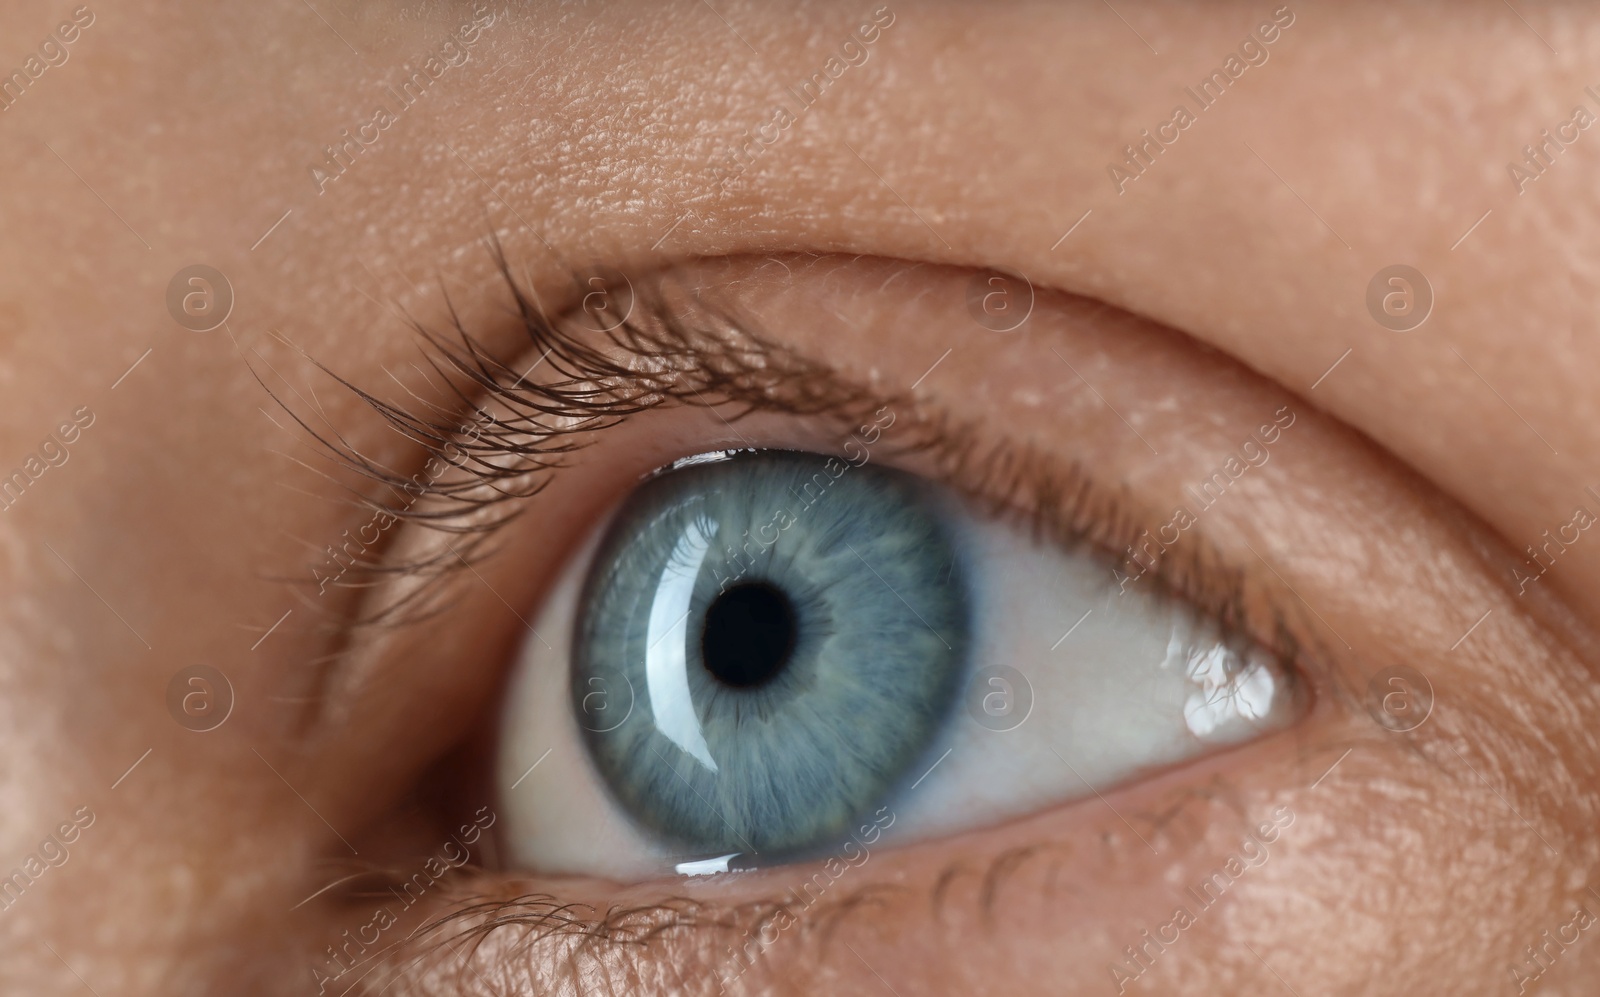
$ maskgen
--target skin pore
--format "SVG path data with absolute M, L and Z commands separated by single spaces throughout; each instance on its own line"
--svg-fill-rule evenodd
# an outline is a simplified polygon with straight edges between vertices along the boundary
M 381 592 L 307 584 L 327 547 L 372 518 L 339 485 L 371 485 L 318 457 L 305 425 L 409 474 L 428 456 L 306 359 L 386 399 L 468 411 L 428 370 L 408 319 L 440 331 L 455 319 L 519 373 L 536 362 L 484 236 L 494 234 L 520 287 L 558 313 L 580 304 L 571 273 L 593 265 L 684 281 L 845 381 L 1080 466 L 1163 524 L 1183 495 L 1286 405 L 1297 421 L 1190 536 L 1241 577 L 1255 623 L 1277 608 L 1294 629 L 1312 701 L 1295 729 L 1095 796 L 951 836 L 880 848 L 739 973 L 729 963 L 803 873 L 788 867 L 705 881 L 618 882 L 494 869 L 443 882 L 381 938 L 385 946 L 460 904 L 526 898 L 527 920 L 420 963 L 434 930 L 325 986 L 332 993 L 729 992 L 1282 994 L 1589 993 L 1600 963 L 1573 913 L 1600 910 L 1595 669 L 1600 663 L 1600 539 L 1530 556 L 1585 508 L 1600 515 L 1600 344 L 1586 329 L 1599 205 L 1584 130 L 1520 184 L 1506 170 L 1583 103 L 1600 48 L 1584 7 L 1320 5 L 873 5 L 321 3 L 104 7 L 0 115 L 0 467 L 20 467 L 84 407 L 95 419 L 0 518 L 0 687 L 6 740 L 0 870 L 19 866 L 82 807 L 95 817 L 0 916 L 4 990 L 31 993 L 314 993 L 332 947 L 368 924 L 384 889 L 313 893 L 363 866 L 419 870 L 483 806 L 508 819 L 480 774 L 507 665 L 560 573 L 642 473 L 685 454 L 743 443 L 836 450 L 852 425 L 763 411 L 730 427 L 736 407 L 664 406 L 597 434 L 501 538 L 503 553 L 451 578 L 459 601 L 427 626 L 344 634 L 329 626 Z M 225 273 L 235 299 L 226 325 L 200 333 L 176 324 L 165 297 L 174 273 L 199 262 Z M 1397 262 L 1425 274 L 1435 301 L 1424 325 L 1396 333 L 1367 312 L 1368 281 Z M 1402 665 L 1425 674 L 1435 694 L 1429 721 L 1402 734 L 1373 722 L 1369 678 Z M 234 712 L 205 734 L 174 724 L 168 683 L 196 664 L 229 676 Z M 973 319 L 968 288 L 990 268 L 1021 274 L 1038 293 L 1025 329 L 1000 333 Z M 1130 955 L 1213 870 L 1258 847 L 1270 854 L 1172 941 Z M 1267 53 L 1176 132 L 1157 127 L 1266 21 L 1280 25 Z M 0 10 L 0 71 L 22 66 L 76 6 Z M 401 521 L 384 550 L 437 550 L 438 534 Z M 1176 137 L 1122 178 L 1142 131 Z M 812 101 L 802 87 L 843 51 L 846 65 Z M 597 917 L 632 908 L 621 935 L 595 938 Z M 475 842 L 474 862 L 492 866 L 500 824 Z M 910 453 L 901 466 L 934 477 L 937 461 Z M 398 94 L 430 55 L 437 75 Z

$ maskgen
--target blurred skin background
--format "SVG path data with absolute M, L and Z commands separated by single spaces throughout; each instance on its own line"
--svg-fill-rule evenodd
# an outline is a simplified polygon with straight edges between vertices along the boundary
M 1600 25 L 1582 3 L 1353 4 L 1293 3 L 413 3 L 325 0 L 230 4 L 10 4 L 0 14 L 0 737 L 1 990 L 19 994 L 1295 994 L 1589 994 L 1597 987 L 1600 545 L 1600 341 L 1594 336 Z M 576 742 L 505 711 L 534 629 L 557 678 L 549 716 L 562 716 L 567 646 L 545 623 L 609 513 L 651 469 L 699 452 L 756 445 L 836 454 L 885 405 L 909 435 L 872 458 L 934 480 L 952 469 L 919 441 L 942 424 L 1076 468 L 1122 502 L 1133 532 L 1080 522 L 1119 571 L 1212 610 L 1177 564 L 1211 564 L 1244 636 L 1275 649 L 1299 692 L 1291 719 L 1251 740 L 1104 785 L 1053 784 L 1036 761 L 993 771 L 1016 796 L 1004 813 L 970 805 L 924 834 L 907 817 L 803 907 L 793 892 L 828 864 L 814 856 L 724 875 L 642 873 L 609 852 L 554 871 L 527 860 L 556 837 L 610 842 L 614 827 L 581 807 Z M 413 495 L 371 472 L 452 480 L 440 436 L 395 432 L 397 410 L 448 428 L 503 409 L 418 335 L 464 329 L 517 383 L 587 376 L 570 343 L 531 336 L 506 277 L 545 315 L 595 315 L 678 285 L 798 360 L 743 373 L 736 391 L 692 372 L 612 428 L 577 425 L 583 443 L 469 566 L 439 578 L 448 597 L 425 623 L 357 625 L 414 583 L 378 567 L 454 553 L 423 521 L 384 515 Z M 1046 668 L 1077 613 L 1043 603 L 1015 627 L 1037 695 L 1020 739 L 1055 729 Z M 1174 510 L 1241 451 L 1249 464 L 1193 530 L 1169 528 Z M 950 486 L 1040 514 L 1048 488 L 998 495 L 998 464 Z M 1200 910 L 1193 888 L 1229 868 L 1226 894 Z M 501 768 L 524 769 L 554 750 L 518 796 Z M 800 367 L 833 386 L 795 404 Z

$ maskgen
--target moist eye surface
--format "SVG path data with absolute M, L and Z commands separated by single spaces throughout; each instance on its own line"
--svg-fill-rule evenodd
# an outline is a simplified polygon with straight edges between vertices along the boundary
M 573 661 L 573 703 L 591 756 L 609 790 L 630 816 L 654 836 L 688 851 L 787 854 L 827 844 L 884 799 L 935 740 L 961 687 L 971 643 L 972 616 L 966 569 L 927 487 L 905 473 L 810 454 L 761 450 L 668 471 L 643 484 L 626 502 L 595 556 L 579 607 Z M 611 684 L 634 689 L 636 708 L 615 726 L 584 723 L 588 690 Z

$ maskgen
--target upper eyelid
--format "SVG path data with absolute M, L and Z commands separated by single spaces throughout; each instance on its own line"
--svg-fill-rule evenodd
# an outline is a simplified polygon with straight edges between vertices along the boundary
M 756 336 L 728 319 L 719 328 L 690 326 L 661 298 L 649 298 L 655 329 L 628 322 L 593 344 L 541 311 L 500 260 L 531 350 L 557 379 L 529 380 L 494 356 L 459 322 L 448 332 L 457 346 L 436 331 L 416 327 L 431 351 L 428 361 L 460 406 L 453 409 L 422 398 L 401 383 L 420 408 L 409 408 L 381 399 L 319 363 L 318 367 L 360 398 L 420 450 L 419 470 L 410 472 L 373 461 L 340 438 L 318 431 L 290 410 L 290 414 L 335 463 L 384 489 L 359 500 L 368 510 L 462 533 L 472 549 L 511 517 L 482 519 L 486 509 L 531 496 L 544 485 L 539 476 L 560 470 L 567 454 L 591 440 L 579 440 L 649 409 L 671 403 L 711 407 L 731 402 L 744 406 L 732 419 L 754 410 L 839 417 L 903 401 L 852 384 L 822 365 Z M 386 565 L 374 561 L 362 567 L 388 573 L 424 570 L 438 565 Z M 454 467 L 430 481 L 429 468 Z M 485 406 L 501 406 L 508 414 L 491 414 Z
M 530 381 L 503 362 L 456 319 L 445 333 L 414 324 L 428 349 L 427 362 L 446 384 L 440 394 L 459 403 L 455 408 L 422 398 L 402 384 L 419 408 L 386 401 L 308 355 L 310 362 L 356 396 L 417 447 L 419 469 L 412 472 L 373 460 L 350 444 L 335 428 L 319 431 L 258 377 L 263 387 L 335 465 L 379 487 L 376 495 L 349 488 L 356 504 L 373 516 L 390 516 L 438 530 L 449 539 L 441 550 L 409 562 L 391 559 L 396 531 L 389 531 L 353 565 L 352 577 L 336 585 L 361 591 L 336 613 L 308 598 L 325 616 L 331 650 L 316 661 L 299 727 L 308 728 L 318 721 L 335 671 L 358 629 L 405 627 L 448 608 L 429 601 L 451 577 L 469 569 L 494 538 L 563 465 L 564 458 L 598 432 L 649 409 L 671 403 L 708 407 L 732 401 L 754 410 L 840 417 L 843 412 L 865 412 L 894 401 L 838 377 L 830 368 L 750 333 L 745 326 L 722 315 L 720 325 L 694 326 L 641 279 L 655 328 L 626 322 L 594 342 L 544 311 L 522 287 L 496 246 L 495 256 L 529 346 L 558 377 Z M 414 582 L 397 601 L 386 602 L 385 577 Z M 476 419 L 484 429 L 464 439 L 461 431 Z M 510 410 L 509 418 L 487 412 L 496 403 Z
M 383 487 L 396 501 L 363 497 L 367 509 L 453 534 L 435 555 L 408 562 L 386 561 L 386 549 L 374 549 L 355 583 L 381 594 L 350 612 L 335 628 L 342 645 L 358 627 L 404 627 L 443 608 L 428 601 L 433 592 L 487 553 L 489 543 L 563 464 L 566 456 L 595 433 L 657 406 L 676 404 L 707 408 L 733 403 L 732 423 L 754 410 L 820 417 L 845 428 L 888 407 L 902 420 L 885 446 L 893 456 L 925 458 L 945 482 L 995 513 L 1022 513 L 1033 531 L 1066 548 L 1089 547 L 1109 559 L 1137 541 L 1140 530 L 1161 520 L 1124 489 L 1107 489 L 1077 465 L 1029 445 L 994 440 L 979 427 L 956 422 L 933 401 L 870 389 L 752 329 L 753 323 L 707 307 L 696 295 L 682 303 L 671 301 L 658 280 L 638 281 L 650 323 L 628 322 L 598 336 L 551 318 L 525 293 L 502 257 L 497 258 L 533 355 L 556 377 L 530 380 L 486 349 L 457 319 L 449 336 L 417 326 L 432 352 L 428 360 L 460 407 L 452 409 L 413 394 L 422 412 L 384 401 L 318 364 L 424 451 L 423 467 L 440 463 L 440 481 L 416 485 L 419 474 L 388 468 L 298 422 L 341 464 Z M 1245 597 L 1245 572 L 1230 567 L 1208 544 L 1202 526 L 1180 553 L 1164 557 L 1153 578 L 1156 595 L 1182 598 L 1219 622 L 1227 633 L 1261 642 L 1288 663 L 1300 647 L 1277 592 L 1256 592 L 1267 605 L 1268 619 L 1253 618 Z M 400 603 L 386 604 L 387 589 L 373 584 L 390 575 L 413 581 Z M 325 691 L 338 658 L 332 656 L 314 686 Z M 486 429 L 463 440 L 457 430 L 477 419 Z M 324 696 L 310 696 L 315 713 Z M 498 404 L 508 415 L 488 414 Z

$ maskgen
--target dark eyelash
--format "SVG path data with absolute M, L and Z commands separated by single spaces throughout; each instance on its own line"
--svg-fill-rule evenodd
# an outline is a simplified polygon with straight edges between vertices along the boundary
M 611 907 L 602 912 L 587 905 L 564 902 L 548 894 L 505 895 L 502 891 L 476 893 L 464 870 L 449 909 L 434 916 L 403 937 L 367 955 L 336 978 L 330 992 L 353 994 L 396 993 L 389 987 L 402 979 L 413 988 L 402 993 L 532 993 L 616 994 L 637 992 L 642 982 L 637 967 L 648 964 L 652 976 L 670 969 L 675 978 L 664 993 L 714 992 L 754 969 L 770 943 L 760 936 L 765 927 L 786 914 L 794 927 L 783 935 L 784 945 L 817 943 L 819 957 L 826 953 L 841 922 L 852 913 L 910 889 L 901 885 L 866 884 L 836 896 L 752 900 L 735 905 L 716 905 L 680 895 L 649 904 Z M 491 980 L 484 972 L 490 966 L 501 979 Z M 507 986 L 503 978 L 507 971 L 515 978 Z
M 678 895 L 647 904 L 611 906 L 603 911 L 545 893 L 513 895 L 509 884 L 473 866 L 462 869 L 440 900 L 447 907 L 404 936 L 368 954 L 335 980 L 327 992 L 346 995 L 498 994 L 560 992 L 586 997 L 639 992 L 646 981 L 656 985 L 649 992 L 692 993 L 730 992 L 727 984 L 738 978 L 754 992 L 786 992 L 765 961 L 767 949 L 782 943 L 789 958 L 816 965 L 828 959 L 836 933 L 850 916 L 885 901 L 915 894 L 917 888 L 900 883 L 866 882 L 833 895 L 790 890 L 785 896 L 720 905 Z M 1055 839 L 1015 846 L 977 863 L 959 855 L 928 883 L 925 893 L 933 922 L 941 924 L 969 898 L 981 909 L 985 930 L 996 930 L 1000 892 L 1021 884 L 1042 890 L 1046 900 L 1060 894 L 1059 867 L 1081 844 Z M 1135 815 L 1160 830 L 1182 819 L 1190 824 L 1172 841 L 1200 845 L 1212 824 L 1191 808 L 1221 806 L 1240 821 L 1246 820 L 1223 782 L 1216 780 L 1188 788 L 1162 810 Z M 373 870 L 377 885 L 405 883 L 403 872 Z M 375 888 L 367 892 L 345 891 L 346 903 L 368 896 L 387 900 L 391 895 Z M 763 938 L 764 928 L 786 914 L 792 928 L 778 924 L 774 939 Z M 670 969 L 674 980 L 658 978 Z
M 521 350 L 540 357 L 537 381 L 509 366 L 455 319 L 445 333 L 412 323 L 427 348 L 427 363 L 457 407 L 444 406 L 411 393 L 413 408 L 382 399 L 317 362 L 316 366 L 365 401 L 393 430 L 416 444 L 424 469 L 438 461 L 449 468 L 435 476 L 391 466 L 368 456 L 337 431 L 320 432 L 279 399 L 279 403 L 341 469 L 369 482 L 366 490 L 351 488 L 354 506 L 440 532 L 450 541 L 437 553 L 400 563 L 378 546 L 351 561 L 356 578 L 336 584 L 357 594 L 393 577 L 418 580 L 400 597 L 347 613 L 329 626 L 336 642 L 314 684 L 320 691 L 344 641 L 361 626 L 405 626 L 449 608 L 443 581 L 490 552 L 488 544 L 595 434 L 658 406 L 733 406 L 730 424 L 753 411 L 774 411 L 853 427 L 886 407 L 898 416 L 893 438 L 877 443 L 895 456 L 924 455 L 943 478 L 993 514 L 1020 517 L 1036 538 L 1070 550 L 1087 551 L 1126 574 L 1133 573 L 1117 552 L 1132 548 L 1148 524 L 1162 522 L 1124 489 L 1106 490 L 1080 468 L 1027 444 L 991 440 L 978 424 L 959 422 L 908 392 L 886 393 L 851 381 L 823 364 L 758 334 L 752 321 L 714 309 L 658 279 L 635 281 L 635 303 L 640 315 L 601 333 L 553 318 L 520 285 L 497 244 L 490 248 L 511 295 L 512 317 L 526 337 Z M 1251 599 L 1244 575 L 1210 550 L 1198 528 L 1187 545 L 1167 555 L 1137 584 L 1144 595 L 1184 601 L 1217 622 L 1227 640 L 1262 644 L 1288 664 L 1299 658 L 1296 632 L 1270 596 Z M 608 917 L 574 921 L 597 938 L 614 940 L 620 922 Z M 491 910 L 479 903 L 438 921 L 439 932 Z M 461 428 L 476 418 L 485 428 L 463 439 Z M 470 926 L 463 936 L 482 940 L 479 928 Z M 1302 679 L 1301 669 L 1288 667 L 1290 681 Z M 560 905 L 528 917 L 550 918 Z
M 308 357 L 317 367 L 366 402 L 392 429 L 421 447 L 423 471 L 409 474 L 366 456 L 341 434 L 325 435 L 276 399 L 337 464 L 379 486 L 377 494 L 351 489 L 355 504 L 374 514 L 404 520 L 458 537 L 432 555 L 404 562 L 386 561 L 382 547 L 352 557 L 356 577 L 338 587 L 363 590 L 392 575 L 438 583 L 488 553 L 484 544 L 519 514 L 570 456 L 592 443 L 596 434 L 640 413 L 665 405 L 735 406 L 730 425 L 753 411 L 772 411 L 852 426 L 887 408 L 909 425 L 883 444 L 894 456 L 928 455 L 945 478 L 996 515 L 1022 510 L 1035 537 L 1067 548 L 1094 550 L 1111 570 L 1153 520 L 1125 491 L 1106 492 L 1075 463 L 1065 464 L 1034 447 L 989 439 L 975 424 L 959 423 L 904 392 L 888 393 L 852 382 L 829 367 L 754 332 L 754 322 L 712 308 L 691 292 L 674 301 L 660 277 L 635 281 L 635 303 L 645 317 L 621 322 L 603 333 L 551 318 L 521 286 L 496 242 L 489 249 L 511 295 L 512 314 L 547 374 L 535 382 L 508 366 L 455 318 L 447 335 L 412 323 L 427 348 L 427 362 L 460 406 L 452 410 L 411 393 L 416 409 L 384 400 Z M 1214 618 L 1229 635 L 1250 629 L 1241 576 L 1196 541 L 1139 584 L 1159 597 L 1180 597 Z M 448 608 L 448 601 L 429 602 L 442 586 L 423 583 L 392 600 L 338 620 L 338 629 L 417 622 Z M 1267 646 L 1292 657 L 1287 630 L 1274 622 Z M 463 438 L 462 428 L 476 423 L 484 428 Z
M 352 489 L 353 503 L 375 515 L 405 520 L 462 537 L 446 551 L 400 564 L 360 551 L 356 558 L 357 578 L 339 587 L 363 588 L 388 575 L 445 577 L 481 553 L 482 542 L 518 515 L 518 503 L 538 493 L 567 458 L 593 441 L 594 435 L 646 410 L 669 404 L 736 405 L 730 423 L 755 410 L 779 411 L 799 416 L 865 414 L 886 403 L 898 404 L 834 376 L 827 367 L 752 334 L 726 316 L 702 311 L 721 328 L 693 326 L 661 292 L 659 283 L 644 284 L 637 298 L 647 318 L 622 322 L 609 332 L 591 333 L 550 318 L 521 287 L 497 245 L 491 245 L 495 261 L 510 290 L 514 315 L 545 372 L 534 382 L 506 365 L 456 320 L 446 335 L 412 323 L 427 348 L 427 363 L 461 407 L 453 410 L 425 400 L 407 388 L 416 409 L 384 400 L 307 356 L 318 368 L 358 396 L 400 434 L 420 447 L 422 470 L 409 474 L 367 456 L 340 433 L 319 431 L 298 414 L 256 374 L 269 393 L 338 466 L 379 486 L 376 494 Z M 425 596 L 418 588 L 399 601 L 368 611 L 356 624 L 394 623 Z

